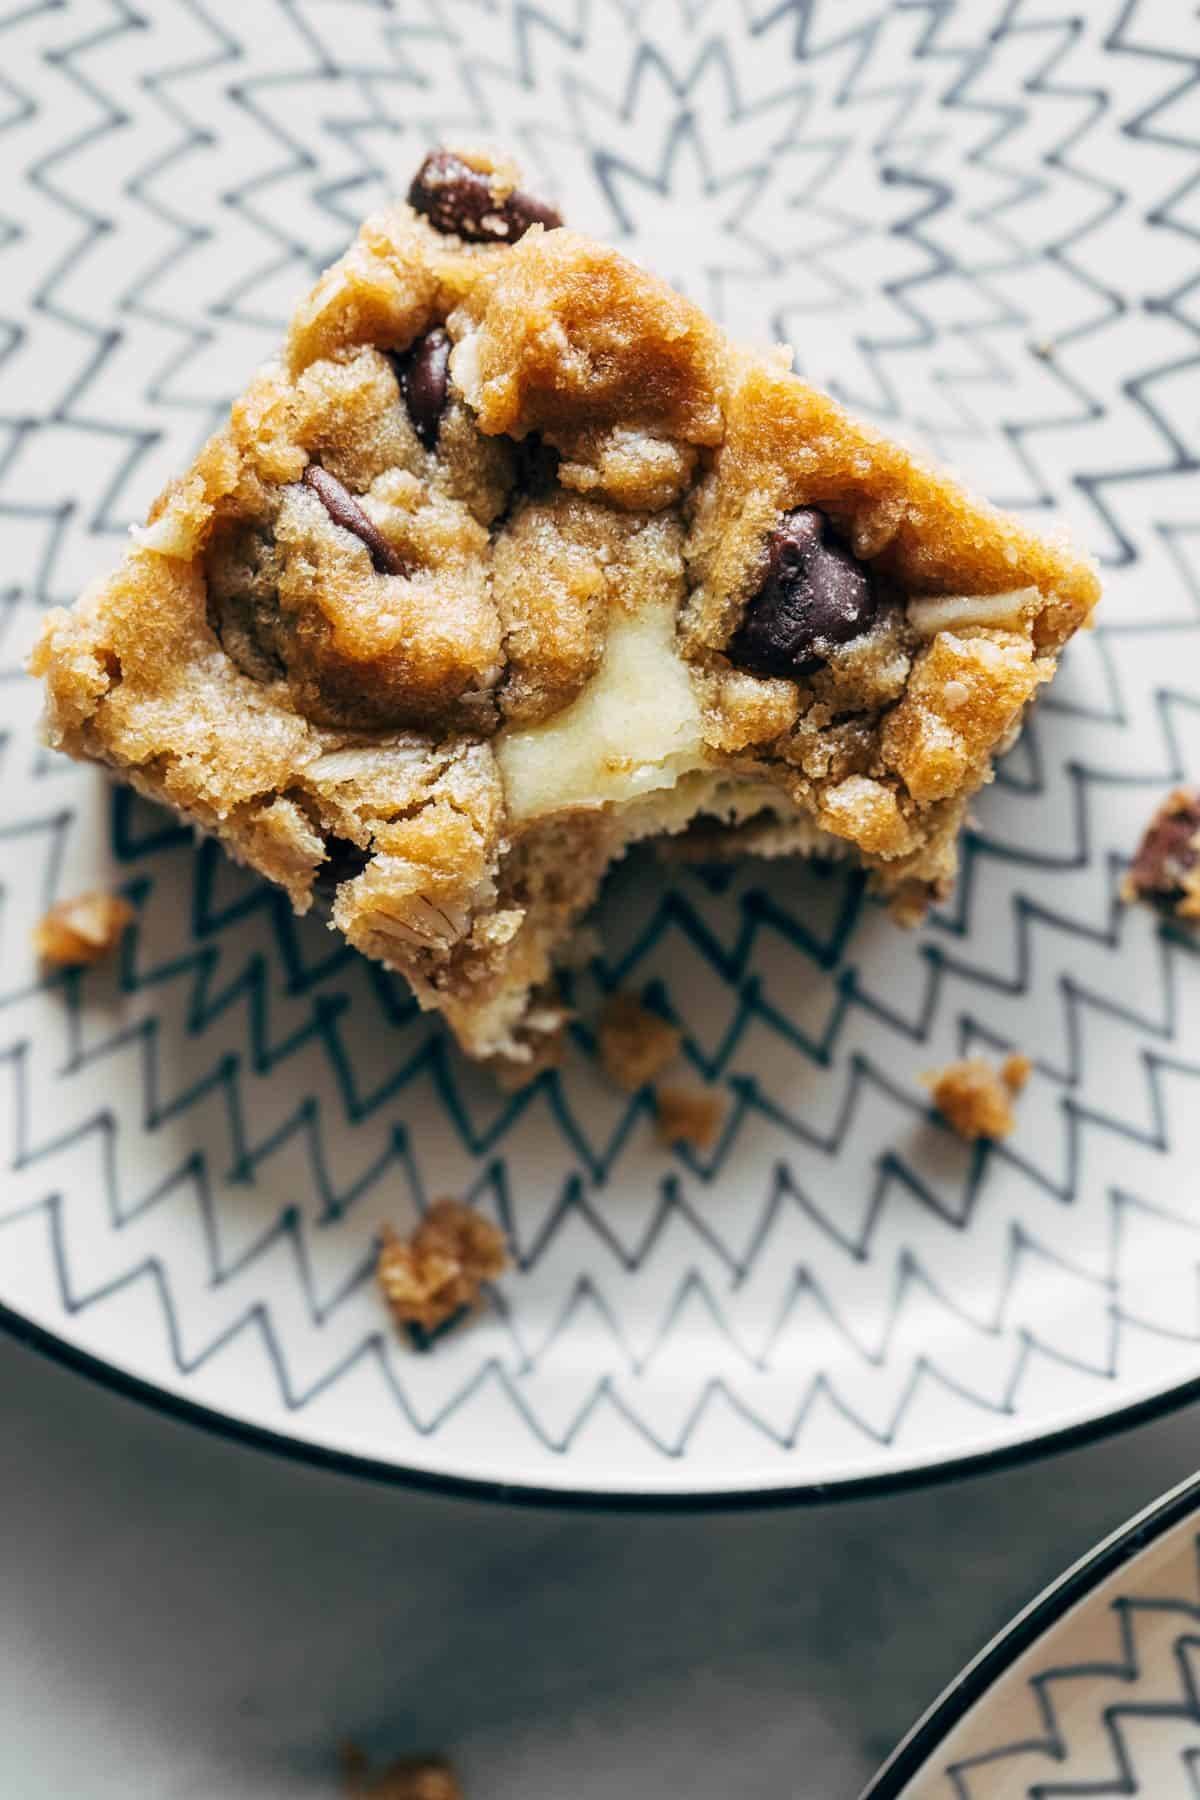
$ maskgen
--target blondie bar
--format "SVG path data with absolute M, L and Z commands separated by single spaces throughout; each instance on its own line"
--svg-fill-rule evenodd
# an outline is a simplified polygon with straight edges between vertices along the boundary
M 220 838 L 230 853 L 282 886 L 300 913 L 319 903 L 354 946 L 402 972 L 473 1056 L 541 1066 L 564 1017 L 551 985 L 556 956 L 615 858 L 639 838 L 692 832 L 703 849 L 854 857 L 907 921 L 950 888 L 964 809 L 1099 594 L 1091 566 L 984 505 L 789 372 L 787 354 L 753 354 L 732 343 L 698 308 L 614 250 L 569 231 L 502 160 L 440 150 L 426 159 L 403 204 L 374 217 L 298 308 L 278 359 L 261 369 L 187 475 L 161 495 L 117 570 L 47 620 L 31 666 L 46 684 L 49 742 L 96 762 Z

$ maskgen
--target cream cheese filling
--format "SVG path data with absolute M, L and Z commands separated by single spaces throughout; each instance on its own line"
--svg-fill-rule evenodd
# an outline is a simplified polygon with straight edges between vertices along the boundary
M 685 774 L 708 767 L 700 709 L 687 668 L 675 648 L 675 601 L 672 595 L 660 605 L 644 605 L 635 615 L 616 610 L 610 621 L 606 648 L 599 670 L 575 700 L 555 716 L 534 726 L 503 728 L 493 741 L 512 824 L 523 825 L 553 813 L 626 804 L 660 790 L 672 788 Z

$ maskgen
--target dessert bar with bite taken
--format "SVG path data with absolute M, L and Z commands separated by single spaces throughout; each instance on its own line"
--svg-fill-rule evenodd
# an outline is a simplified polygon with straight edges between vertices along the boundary
M 46 686 L 48 739 L 172 806 L 286 891 L 298 912 L 320 903 L 354 946 L 403 973 L 473 1057 L 541 1067 L 564 1020 L 553 990 L 554 961 L 615 858 L 637 839 L 686 833 L 704 851 L 853 857 L 906 921 L 950 888 L 964 810 L 1099 593 L 1090 565 L 983 504 L 788 371 L 786 355 L 748 353 L 674 290 L 613 250 L 564 228 L 507 163 L 480 153 L 433 152 L 401 203 L 373 218 L 297 310 L 278 358 L 261 369 L 188 473 L 161 496 L 115 572 L 48 619 L 31 664 Z

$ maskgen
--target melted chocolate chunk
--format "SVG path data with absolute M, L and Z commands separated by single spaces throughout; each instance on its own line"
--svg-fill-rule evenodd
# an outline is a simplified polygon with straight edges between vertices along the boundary
M 1179 789 L 1170 795 L 1153 817 L 1139 845 L 1128 875 L 1128 887 L 1131 893 L 1167 911 L 1173 910 L 1187 896 L 1189 879 L 1200 862 L 1200 791 Z
M 407 574 L 407 569 L 401 557 L 382 535 L 358 502 L 334 476 L 317 464 L 311 464 L 304 470 L 303 482 L 318 497 L 333 523 L 355 535 L 367 548 L 376 571 L 383 574 Z
M 444 329 L 436 327 L 415 342 L 407 353 L 393 359 L 401 391 L 418 438 L 427 450 L 434 449 L 448 394 L 448 370 L 451 342 Z
M 736 666 L 757 674 L 794 678 L 819 666 L 835 646 L 847 643 L 869 631 L 877 612 L 877 597 L 865 568 L 845 548 L 829 537 L 826 517 L 816 508 L 798 508 L 786 514 L 768 540 L 764 580 L 747 605 L 741 624 L 728 644 L 727 655 Z
M 555 208 L 518 188 L 499 201 L 493 193 L 489 176 L 475 169 L 452 152 L 441 150 L 430 153 L 413 179 L 407 196 L 410 207 L 427 218 L 435 230 L 474 242 L 514 243 L 535 223 L 550 228 L 561 226 L 562 218 Z

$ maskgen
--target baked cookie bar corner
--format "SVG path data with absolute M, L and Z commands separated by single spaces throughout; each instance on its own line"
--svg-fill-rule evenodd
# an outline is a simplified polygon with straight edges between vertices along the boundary
M 906 920 L 950 888 L 964 810 L 1099 594 L 1091 566 L 984 505 L 788 372 L 781 359 L 746 354 L 689 302 L 613 250 L 568 230 L 502 160 L 440 150 L 425 160 L 404 203 L 372 219 L 299 307 L 278 358 L 261 369 L 188 473 L 161 496 L 115 572 L 47 621 L 31 665 L 45 683 L 49 742 L 99 764 L 218 837 L 232 854 L 284 888 L 298 912 L 319 904 L 354 946 L 403 973 L 474 1057 L 539 1067 L 564 1018 L 551 988 L 555 961 L 612 862 L 635 840 L 666 834 L 699 853 L 834 854 L 857 859 Z

